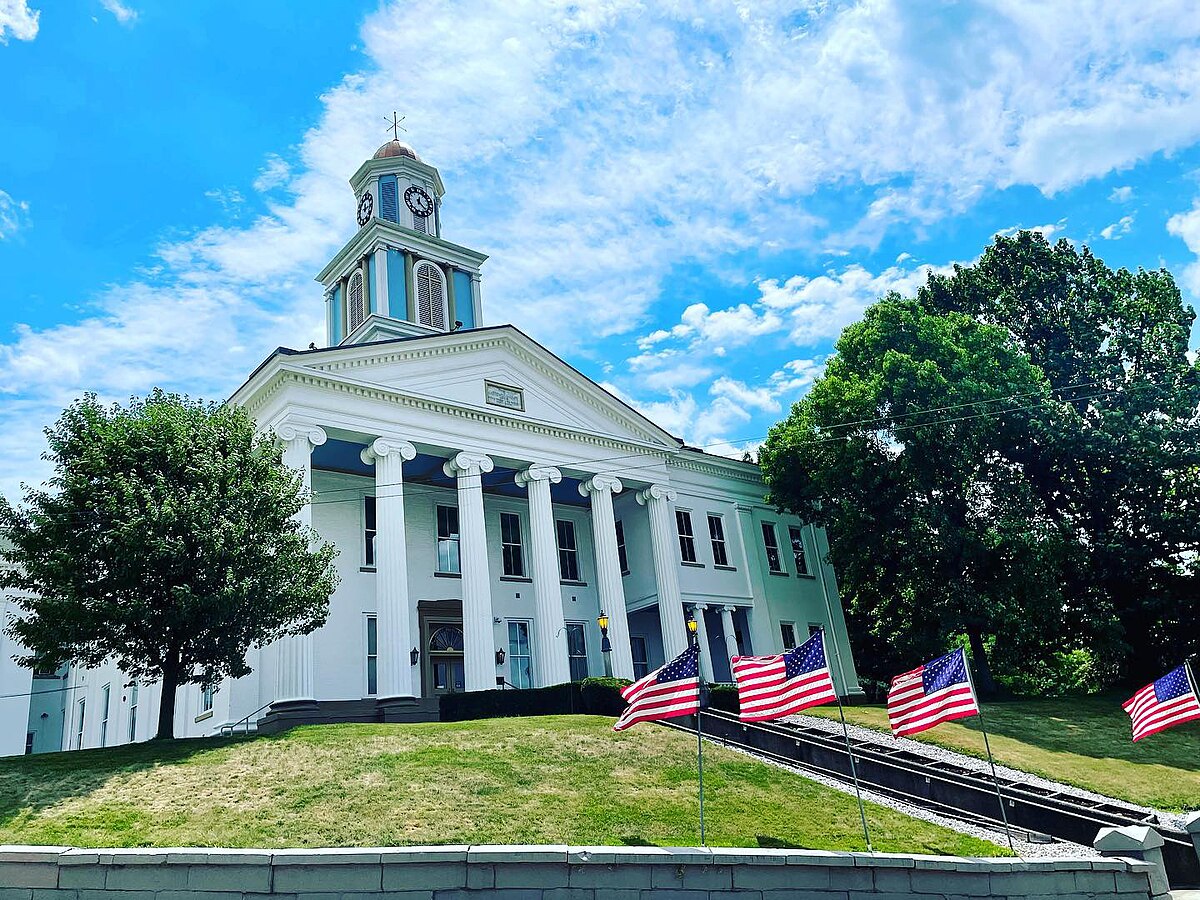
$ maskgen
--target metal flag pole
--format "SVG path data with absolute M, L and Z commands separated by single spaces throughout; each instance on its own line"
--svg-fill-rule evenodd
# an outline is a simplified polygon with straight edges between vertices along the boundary
M 840 693 L 835 689 L 839 713 L 851 768 L 852 779 L 859 809 L 861 823 L 868 852 L 873 852 L 857 771 L 856 763 Z M 810 522 L 809 526 L 817 565 L 820 567 L 820 579 L 828 620 L 832 625 L 833 613 L 815 528 Z M 834 652 L 838 667 L 839 679 L 844 691 L 846 682 L 841 653 L 835 635 L 834 640 Z M 825 628 L 821 627 L 822 645 L 825 650 Z M 828 655 L 826 650 L 826 663 L 828 663 Z
M 702 652 L 698 638 L 698 624 L 694 617 L 694 609 L 687 620 L 687 628 L 689 635 L 689 645 L 695 648 L 697 655 L 696 659 L 698 686 L 698 704 L 696 712 L 697 755 L 698 777 L 700 843 L 702 847 L 706 846 L 704 806 L 703 749 L 701 712 L 706 703 L 707 695 L 707 685 L 704 679 L 700 665 L 700 653 Z
M 974 696 L 979 712 L 980 723 L 998 801 L 1010 851 L 1017 855 L 1013 843 L 1011 831 L 1007 816 L 1004 800 L 1001 792 L 993 756 L 991 750 L 983 712 L 973 681 L 970 665 L 967 659 L 965 650 L 960 650 L 964 657 L 964 667 L 966 671 L 969 685 Z

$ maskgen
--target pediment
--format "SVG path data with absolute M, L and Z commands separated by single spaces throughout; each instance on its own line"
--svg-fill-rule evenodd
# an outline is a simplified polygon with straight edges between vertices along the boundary
M 453 405 L 477 408 L 496 414 L 675 449 L 680 445 L 677 439 L 510 325 L 337 348 L 290 361 L 339 378 Z

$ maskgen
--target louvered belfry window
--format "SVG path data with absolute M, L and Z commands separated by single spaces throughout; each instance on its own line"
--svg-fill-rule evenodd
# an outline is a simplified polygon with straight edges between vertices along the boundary
M 362 324 L 365 318 L 365 313 L 363 293 L 363 281 L 361 272 L 355 272 L 349 281 L 348 298 L 348 306 L 349 332 L 352 332 Z
M 413 216 L 414 230 L 421 233 L 428 233 L 427 221 L 427 217 L 415 214 Z
M 417 301 L 418 323 L 443 330 L 446 328 L 445 315 L 444 281 L 440 269 L 431 263 L 424 262 L 417 265 L 414 275 Z
M 380 202 L 382 219 L 392 222 L 398 222 L 398 186 L 394 177 L 386 177 L 380 180 Z

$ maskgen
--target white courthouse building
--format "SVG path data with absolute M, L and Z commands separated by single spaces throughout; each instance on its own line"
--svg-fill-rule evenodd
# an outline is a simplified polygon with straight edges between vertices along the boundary
M 251 675 L 208 688 L 180 688 L 176 735 L 210 735 L 241 721 L 278 729 L 294 722 L 436 719 L 438 696 L 446 692 L 534 688 L 602 674 L 637 678 L 687 647 L 687 617 L 697 619 L 705 677 L 730 682 L 730 655 L 779 652 L 824 626 L 837 643 L 845 672 L 843 693 L 860 692 L 824 532 L 769 506 L 757 465 L 703 453 L 686 445 L 511 325 L 484 325 L 481 302 L 482 254 L 443 238 L 440 173 L 400 141 L 390 141 L 351 178 L 360 229 L 317 277 L 325 289 L 326 347 L 272 352 L 230 398 L 283 443 L 285 463 L 301 470 L 313 493 L 303 515 L 338 551 L 339 580 L 326 625 L 312 634 L 250 651 Z M 6 666 L 0 693 L 33 695 L 0 708 L 0 751 L 12 753 L 110 745 L 152 737 L 157 720 L 157 684 L 134 684 L 112 666 L 34 674 Z M 602 652 L 601 613 L 606 614 L 611 652 Z

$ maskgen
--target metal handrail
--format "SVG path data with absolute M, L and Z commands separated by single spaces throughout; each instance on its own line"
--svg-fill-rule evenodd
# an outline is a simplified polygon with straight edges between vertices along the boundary
M 222 737 L 229 737 L 234 735 L 239 726 L 245 724 L 245 734 L 249 734 L 249 720 L 270 707 L 272 703 L 268 702 L 231 725 L 223 725 L 219 732 Z

